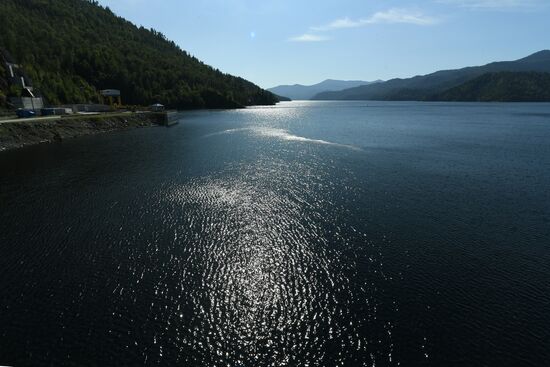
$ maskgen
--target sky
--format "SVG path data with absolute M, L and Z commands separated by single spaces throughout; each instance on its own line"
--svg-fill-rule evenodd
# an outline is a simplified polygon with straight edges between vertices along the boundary
M 480 65 L 495 61 L 515 60 L 544 49 L 550 49 L 550 0 L 269 0 L 99 0 L 100 4 L 107 6 L 114 12 L 138 25 L 156 29 L 203 62 L 228 73 L 240 76 L 266 88 L 282 84 L 314 84 L 326 79 L 363 80 L 367 81 L 427 74 L 438 70 Z

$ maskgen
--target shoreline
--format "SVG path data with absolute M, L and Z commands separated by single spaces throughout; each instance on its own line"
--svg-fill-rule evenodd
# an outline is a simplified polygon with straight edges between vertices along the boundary
M 15 121 L 0 123 L 0 152 L 43 143 L 59 142 L 64 140 L 82 136 L 99 134 L 113 131 L 126 130 L 143 127 L 161 126 L 166 125 L 166 115 L 162 113 L 127 113 L 96 115 L 84 115 L 44 119 L 33 119 L 29 120 L 23 119 Z

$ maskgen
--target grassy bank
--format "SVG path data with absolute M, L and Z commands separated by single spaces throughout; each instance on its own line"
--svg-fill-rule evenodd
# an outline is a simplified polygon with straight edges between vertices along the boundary
M 47 142 L 61 141 L 80 136 L 89 135 L 118 130 L 133 129 L 131 128 L 154 126 L 162 123 L 161 118 L 158 114 L 148 113 L 123 113 L 125 114 L 92 115 L 65 117 L 57 119 L 41 120 L 22 120 L 14 122 L 0 123 L 0 151 L 36 144 Z

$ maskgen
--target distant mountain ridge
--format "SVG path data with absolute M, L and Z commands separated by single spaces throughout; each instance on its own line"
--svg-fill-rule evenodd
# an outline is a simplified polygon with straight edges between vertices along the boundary
M 509 72 L 529 72 L 550 73 L 550 50 L 545 50 L 515 61 L 494 62 L 483 66 L 471 67 L 460 69 L 439 71 L 431 74 L 405 79 L 394 79 L 381 83 L 356 87 L 334 92 L 322 92 L 314 96 L 314 100 L 392 100 L 397 101 L 410 100 L 421 101 L 433 99 L 433 97 L 488 73 Z
M 438 101 L 479 102 L 550 102 L 550 73 L 524 72 L 501 72 L 497 73 L 488 73 L 467 82 L 457 87 L 448 90 L 432 97 L 431 100 Z
M 372 82 L 355 80 L 356 81 L 349 81 L 328 79 L 320 83 L 308 86 L 299 84 L 291 85 L 282 85 L 267 89 L 269 91 L 275 94 L 275 95 L 287 97 L 294 100 L 308 100 L 312 98 L 316 95 L 322 92 L 337 91 L 380 82 L 381 81 L 376 81 Z

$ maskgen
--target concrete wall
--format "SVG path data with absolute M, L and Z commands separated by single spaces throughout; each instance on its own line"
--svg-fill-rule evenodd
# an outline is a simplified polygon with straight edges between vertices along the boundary
M 108 112 L 112 110 L 111 106 L 106 105 L 92 104 L 74 104 L 76 105 L 63 106 L 65 107 L 72 108 L 72 109 L 74 113 L 83 112 Z

